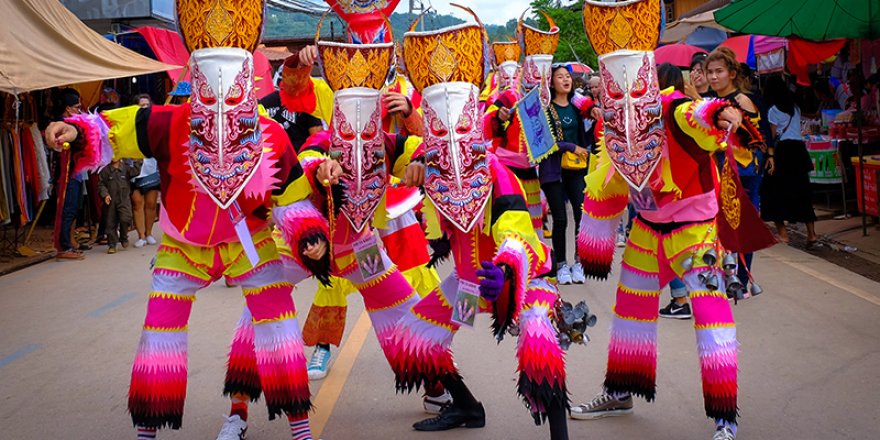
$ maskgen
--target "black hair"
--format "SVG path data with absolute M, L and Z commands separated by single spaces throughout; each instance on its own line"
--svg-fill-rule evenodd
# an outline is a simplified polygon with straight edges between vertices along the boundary
M 682 72 L 680 68 L 669 63 L 662 63 L 657 70 L 659 86 L 661 90 L 672 86 L 676 91 L 684 92 L 684 80 Z
M 703 52 L 698 52 L 693 55 L 689 65 L 689 70 L 693 70 L 696 65 L 704 66 L 705 62 L 709 55 Z
M 793 115 L 797 107 L 794 95 L 789 88 L 785 80 L 780 76 L 773 76 L 768 78 L 764 86 L 764 99 L 769 107 L 775 106 L 781 111 L 789 115 Z
M 58 90 L 53 103 L 54 112 L 56 117 L 63 115 L 67 108 L 81 103 L 81 96 L 79 92 L 72 88 L 65 88 Z
M 571 73 L 567 65 L 562 64 L 556 65 L 551 68 L 550 76 L 549 80 L 550 88 L 551 100 L 555 98 L 556 92 L 553 86 L 552 80 L 554 75 L 557 70 L 562 69 L 566 70 L 570 74 Z M 568 94 L 567 99 L 570 103 L 574 96 L 575 92 L 573 87 L 574 83 L 572 81 L 572 89 Z

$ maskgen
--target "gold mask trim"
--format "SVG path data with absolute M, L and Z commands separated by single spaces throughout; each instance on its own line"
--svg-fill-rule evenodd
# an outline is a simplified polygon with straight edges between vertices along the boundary
M 199 49 L 221 47 L 234 47 L 243 49 L 253 52 L 259 43 L 263 27 L 265 15 L 265 4 L 263 0 L 176 0 L 177 21 L 181 36 L 187 49 L 191 52 Z
M 598 56 L 624 49 L 639 51 L 654 51 L 659 41 L 661 17 L 661 0 L 636 0 L 619 3 L 602 3 L 586 0 L 584 5 L 583 14 L 584 27 L 588 38 Z

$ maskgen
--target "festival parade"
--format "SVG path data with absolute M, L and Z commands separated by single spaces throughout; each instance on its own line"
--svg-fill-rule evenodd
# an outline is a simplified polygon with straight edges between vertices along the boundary
M 880 0 L 280 0 L 0 0 L 0 119 L 0 403 L 0 439 L 201 439 L 215 440 L 419 439 L 879 439 L 880 350 Z

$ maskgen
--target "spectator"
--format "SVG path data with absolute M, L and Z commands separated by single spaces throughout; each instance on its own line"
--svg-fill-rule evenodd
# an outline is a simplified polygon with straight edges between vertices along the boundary
M 99 172 L 99 195 L 107 207 L 106 214 L 106 229 L 108 241 L 108 254 L 116 253 L 117 244 L 121 243 L 123 248 L 129 247 L 128 234 L 132 220 L 132 211 L 130 199 L 131 191 L 130 181 L 141 171 L 138 166 L 129 164 L 119 159 L 114 159 L 111 163 Z
M 743 71 L 732 50 L 726 47 L 719 47 L 712 52 L 707 59 L 706 66 L 707 76 L 711 87 L 717 95 L 741 111 L 744 119 L 748 119 L 755 127 L 760 127 L 760 110 L 751 97 L 746 94 L 751 88 L 749 77 Z M 761 153 L 742 148 L 736 148 L 733 155 L 737 163 L 738 171 L 742 187 L 757 211 L 760 207 L 760 194 L 759 190 L 762 177 Z M 744 265 L 739 265 L 738 276 L 744 285 L 749 278 L 753 254 L 747 253 L 743 255 Z M 719 164 L 723 163 L 724 155 L 719 157 Z
M 801 222 L 806 224 L 808 248 L 817 242 L 815 227 L 816 216 L 813 208 L 809 172 L 814 168 L 801 134 L 801 113 L 792 93 L 781 77 L 773 77 L 768 80 L 765 90 L 767 102 L 772 105 L 768 113 L 768 119 L 772 129 L 772 134 L 776 140 L 775 147 L 768 149 L 768 157 L 766 165 L 766 173 L 761 189 L 761 215 L 764 220 L 774 222 L 781 240 L 787 243 L 789 239 L 785 224 L 786 220 L 791 223 Z
M 72 225 L 77 215 L 83 194 L 83 181 L 85 176 L 72 175 L 72 160 L 69 168 L 65 169 L 58 168 L 58 174 L 65 173 L 69 175 L 66 186 L 62 194 L 56 186 L 56 193 L 59 197 L 63 197 L 63 204 L 60 223 L 55 226 L 61 230 L 55 231 L 59 235 L 56 259 L 61 260 L 80 260 L 84 258 L 83 252 L 79 249 L 79 245 L 74 246 L 74 241 L 72 237 Z M 58 99 L 55 103 L 54 107 L 56 111 L 56 121 L 84 112 L 79 92 L 71 88 L 61 89 L 58 95 Z M 59 177 L 56 182 L 60 181 Z
M 141 163 L 140 172 L 133 180 L 131 196 L 133 219 L 138 238 L 134 244 L 134 248 L 140 248 L 147 244 L 154 245 L 158 242 L 152 235 L 152 229 L 157 217 L 158 202 L 160 183 L 156 158 L 146 158 Z M 142 108 L 148 108 L 152 106 L 150 95 L 142 94 L 136 97 L 136 104 Z
M 585 184 L 586 164 L 588 153 L 586 149 L 584 122 L 578 110 L 571 101 L 574 95 L 571 75 L 566 65 L 556 65 L 552 68 L 550 89 L 552 102 L 548 108 L 550 124 L 560 150 L 543 160 L 539 165 L 539 179 L 550 209 L 553 224 L 552 233 L 552 244 L 557 263 L 557 279 L 560 284 L 582 283 L 586 280 L 582 267 L 575 253 L 573 266 L 568 265 L 566 252 L 567 230 L 567 217 L 566 200 L 572 205 L 576 237 L 580 222 Z M 580 159 L 585 166 L 581 169 L 563 169 L 563 153 L 569 153 Z
M 684 92 L 687 96 L 695 100 L 702 98 L 715 96 L 714 92 L 710 87 L 708 80 L 705 73 L 705 62 L 708 56 L 706 53 L 697 53 L 693 55 L 689 68 L 690 70 L 689 82 L 685 83 Z

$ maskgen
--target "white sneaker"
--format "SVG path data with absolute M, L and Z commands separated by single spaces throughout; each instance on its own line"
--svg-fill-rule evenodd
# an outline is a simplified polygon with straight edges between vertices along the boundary
M 558 284 L 563 285 L 568 285 L 572 284 L 572 275 L 570 267 L 566 264 L 562 264 L 557 270 L 557 280 Z
M 443 394 L 437 397 L 425 396 L 423 398 L 423 408 L 426 413 L 431 414 L 439 415 L 443 409 L 452 404 L 453 400 L 451 394 L 447 391 L 445 389 Z
M 327 376 L 329 368 L 329 363 L 331 358 L 331 354 L 330 350 L 319 346 L 316 346 L 308 365 L 307 373 L 310 380 L 320 380 Z
M 150 245 L 155 245 L 157 244 L 157 240 L 151 235 L 147 235 L 149 236 L 146 236 L 146 243 Z
M 584 272 L 583 267 L 580 262 L 573 264 L 570 269 L 572 282 L 575 284 L 584 284 L 586 280 Z
M 736 437 L 733 432 L 728 426 L 722 426 L 717 428 L 711 440 L 735 440 Z
M 237 415 L 234 415 L 227 417 L 216 440 L 243 440 L 247 439 L 247 422 L 243 420 Z
M 141 248 L 145 246 L 147 242 L 143 239 L 137 239 L 139 240 L 135 241 L 134 246 L 136 248 Z
M 619 247 L 624 247 L 626 246 L 627 238 L 626 234 L 622 232 L 618 232 L 616 242 L 616 246 Z

